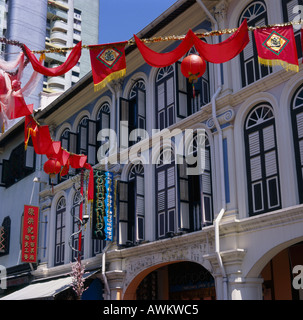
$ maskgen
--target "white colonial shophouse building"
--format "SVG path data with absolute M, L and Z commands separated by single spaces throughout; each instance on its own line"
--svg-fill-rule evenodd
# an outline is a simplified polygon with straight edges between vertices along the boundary
M 129 149 L 122 148 L 125 140 L 120 138 L 120 121 L 127 120 L 131 129 L 139 128 L 147 130 L 149 137 L 131 143 L 132 151 L 135 145 L 149 163 L 135 162 L 108 166 L 120 183 L 114 241 L 105 243 L 99 240 L 92 240 L 89 221 L 83 234 L 83 261 L 89 276 L 86 281 L 90 288 L 84 298 L 125 299 L 301 299 L 303 293 L 292 286 L 294 265 L 302 265 L 303 217 L 303 109 L 302 54 L 300 31 L 295 30 L 300 66 L 299 73 L 287 72 L 281 68 L 259 67 L 252 33 L 250 43 L 240 55 L 223 65 L 208 64 L 206 72 L 195 85 L 196 95 L 193 99 L 191 87 L 180 71 L 180 63 L 166 68 L 153 68 L 146 64 L 137 48 L 131 45 L 126 48 L 127 74 L 123 80 L 110 83 L 104 90 L 94 93 L 91 73 L 45 108 L 35 113 L 35 117 L 40 123 L 50 125 L 54 140 L 60 140 L 65 148 L 72 152 L 88 154 L 88 161 L 98 169 L 97 152 L 101 144 L 96 134 L 103 128 L 112 128 L 117 134 L 121 161 L 127 157 Z M 42 169 L 45 158 L 23 150 L 23 123 L 22 121 L 0 137 L 0 159 L 2 177 L 0 192 L 0 224 L 6 236 L 4 249 L 0 255 L 0 264 L 6 267 L 7 290 L 2 291 L 3 295 L 14 291 L 8 298 L 16 299 L 49 297 L 66 298 L 71 291 L 62 285 L 71 269 L 73 253 L 68 243 L 75 226 L 70 212 L 78 213 L 78 176 L 59 181 L 52 187 Z M 293 10 L 302 0 L 226 1 L 179 0 L 137 35 L 141 38 L 157 36 L 186 34 L 189 29 L 198 32 L 237 27 L 246 18 L 250 26 L 275 24 L 293 20 L 297 14 Z M 153 129 L 204 129 L 206 133 L 205 148 L 205 172 L 199 176 L 186 175 L 186 165 L 177 164 L 176 137 L 171 144 L 153 142 L 159 133 L 152 135 Z M 20 263 L 20 233 L 23 205 L 30 203 L 40 206 L 39 262 L 31 267 Z M 154 43 L 149 47 L 158 52 L 171 51 L 178 43 L 168 41 Z M 225 34 L 219 39 L 210 36 L 205 39 L 210 44 L 228 38 Z M 55 286 L 57 291 L 42 294 L 42 288 Z M 195 155 L 196 143 L 188 146 Z M 32 182 L 35 176 L 41 183 Z

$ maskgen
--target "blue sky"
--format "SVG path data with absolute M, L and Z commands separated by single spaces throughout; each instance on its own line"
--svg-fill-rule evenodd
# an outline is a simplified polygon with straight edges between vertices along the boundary
M 129 40 L 135 34 L 141 30 L 156 18 L 163 12 L 176 2 L 176 0 L 100 0 L 100 21 L 99 40 L 99 44 L 116 42 Z

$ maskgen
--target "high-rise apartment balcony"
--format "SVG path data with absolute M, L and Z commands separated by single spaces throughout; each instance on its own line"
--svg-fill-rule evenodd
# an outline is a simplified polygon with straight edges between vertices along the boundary
M 67 32 L 68 28 L 68 24 L 64 21 L 60 20 L 55 20 L 50 23 L 50 28 L 54 31 L 60 31 Z
M 69 8 L 68 4 L 68 0 L 48 0 L 48 4 L 54 6 L 56 6 L 62 9 L 67 11 Z
M 54 7 L 48 6 L 47 11 L 47 16 L 49 19 L 53 19 L 57 17 L 67 21 L 68 17 L 68 13 L 67 12 L 56 7 Z
M 49 89 L 53 91 L 64 91 L 65 87 L 65 78 L 63 77 L 48 77 L 47 84 Z
M 50 35 L 50 39 L 51 43 L 65 46 L 67 42 L 67 34 L 62 32 L 56 31 L 58 32 L 51 32 Z

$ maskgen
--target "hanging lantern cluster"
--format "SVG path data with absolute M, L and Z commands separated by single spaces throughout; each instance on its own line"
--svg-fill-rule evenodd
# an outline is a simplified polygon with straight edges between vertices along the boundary
M 184 76 L 189 79 L 189 82 L 192 83 L 193 87 L 193 97 L 195 97 L 195 91 L 194 84 L 197 80 L 200 77 L 205 73 L 206 69 L 206 63 L 200 56 L 195 54 L 191 54 L 184 59 L 181 64 L 181 71 Z

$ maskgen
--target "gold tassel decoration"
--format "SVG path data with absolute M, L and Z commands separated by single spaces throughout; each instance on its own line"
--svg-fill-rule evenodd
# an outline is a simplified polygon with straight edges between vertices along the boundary
M 271 67 L 275 66 L 279 66 L 283 67 L 286 71 L 290 71 L 299 72 L 299 67 L 298 65 L 290 64 L 284 61 L 278 59 L 272 60 L 265 59 L 258 57 L 258 62 L 263 65 L 266 66 Z
M 94 85 L 94 92 L 96 92 L 104 88 L 110 81 L 118 79 L 125 76 L 126 74 L 126 69 L 123 69 L 116 72 L 114 72 L 108 75 L 104 80 L 99 83 Z

